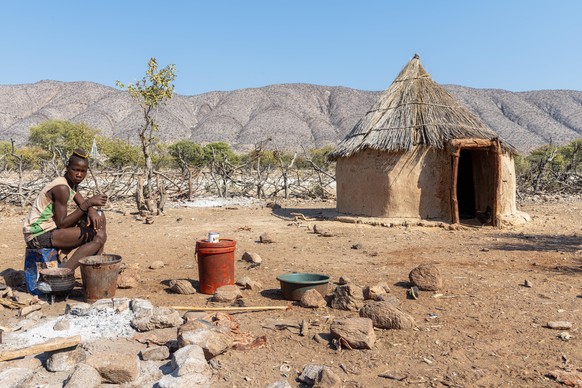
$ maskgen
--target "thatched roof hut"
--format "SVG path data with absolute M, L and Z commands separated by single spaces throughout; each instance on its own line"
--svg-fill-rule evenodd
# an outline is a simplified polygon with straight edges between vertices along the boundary
M 518 213 L 515 203 L 515 174 L 513 165 L 514 147 L 499 139 L 498 135 L 432 79 L 421 64 L 419 56 L 415 55 L 367 113 L 329 155 L 330 160 L 336 160 L 337 207 L 340 212 L 371 216 L 403 218 L 439 219 L 454 222 L 492 210 L 492 224 L 497 225 L 503 217 L 509 218 Z

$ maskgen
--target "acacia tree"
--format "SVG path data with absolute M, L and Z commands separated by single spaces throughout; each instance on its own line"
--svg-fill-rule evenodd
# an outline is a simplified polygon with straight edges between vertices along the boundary
M 159 106 L 164 104 L 173 97 L 174 91 L 175 68 L 174 64 L 170 64 L 162 69 L 158 69 L 158 65 L 155 58 L 151 58 L 148 63 L 146 74 L 140 81 L 126 85 L 120 81 L 116 81 L 117 86 L 128 91 L 132 98 L 139 103 L 144 120 L 144 124 L 138 130 L 138 134 L 144 158 L 144 174 L 146 178 L 145 187 L 138 187 L 137 198 L 138 211 L 143 205 L 141 198 L 143 198 L 147 208 L 152 214 L 156 214 L 158 210 L 154 200 L 153 179 L 152 146 L 154 142 L 154 132 L 158 130 L 158 125 L 154 117 L 154 113 Z

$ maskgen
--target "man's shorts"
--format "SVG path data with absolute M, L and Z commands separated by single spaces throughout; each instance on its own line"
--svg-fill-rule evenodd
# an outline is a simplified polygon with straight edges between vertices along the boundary
M 52 243 L 52 231 L 49 231 L 35 237 L 31 240 L 26 242 L 26 246 L 30 249 L 53 248 Z

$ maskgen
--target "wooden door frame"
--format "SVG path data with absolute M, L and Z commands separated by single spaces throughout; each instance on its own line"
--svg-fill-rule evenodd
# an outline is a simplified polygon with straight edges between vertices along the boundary
M 501 161 L 502 153 L 499 138 L 490 140 L 482 139 L 454 139 L 449 142 L 447 147 L 452 159 L 451 164 L 452 168 L 451 191 L 451 212 L 452 218 L 451 222 L 458 225 L 460 221 L 459 215 L 457 191 L 458 170 L 460 153 L 462 149 L 466 149 L 492 151 L 495 155 L 495 161 L 494 180 L 495 184 L 492 208 L 492 226 L 499 226 L 499 207 L 501 183 Z

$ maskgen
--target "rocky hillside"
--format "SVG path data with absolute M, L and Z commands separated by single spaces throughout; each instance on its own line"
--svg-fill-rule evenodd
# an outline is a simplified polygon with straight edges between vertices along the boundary
M 282 84 L 250 89 L 241 89 L 228 92 L 213 92 L 190 96 L 177 95 L 159 112 L 157 117 L 161 130 L 158 136 L 166 142 L 188 139 L 202 143 L 218 141 L 228 142 L 237 150 L 245 150 L 270 137 L 269 147 L 286 150 L 334 145 L 340 141 L 374 102 L 380 92 L 305 84 Z M 72 82 L 42 81 L 34 84 L 12 85 L 0 85 L 0 140 L 14 139 L 21 144 L 25 142 L 30 127 L 46 120 L 54 119 L 82 122 L 101 131 L 102 135 L 134 140 L 137 127 L 142 123 L 139 108 L 126 93 L 117 89 L 90 82 Z M 551 90 L 516 93 L 502 90 L 477 89 L 445 84 L 447 89 L 504 138 L 523 152 L 550 142 L 561 144 L 582 136 L 582 91 Z

